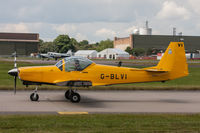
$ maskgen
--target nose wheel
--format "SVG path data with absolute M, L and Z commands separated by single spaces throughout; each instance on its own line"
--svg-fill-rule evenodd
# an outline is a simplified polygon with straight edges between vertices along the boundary
M 32 93 L 30 96 L 30 100 L 33 101 L 38 101 L 39 99 L 39 95 L 36 93 Z
M 39 99 L 39 95 L 37 93 L 37 87 L 38 89 L 37 85 L 36 88 L 32 94 L 31 92 L 30 99 L 32 101 L 38 101 Z
M 73 103 L 77 103 L 80 102 L 81 98 L 79 94 L 79 93 L 76 92 L 70 89 L 66 91 L 65 94 L 65 98 L 69 100 Z

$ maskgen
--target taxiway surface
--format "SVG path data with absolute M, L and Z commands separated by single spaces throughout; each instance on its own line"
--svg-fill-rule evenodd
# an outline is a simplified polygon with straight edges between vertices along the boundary
M 200 91 L 148 91 L 116 90 L 93 91 L 87 90 L 78 91 L 82 98 L 80 103 L 72 103 L 65 99 L 64 95 L 65 91 L 38 91 L 40 98 L 38 102 L 34 102 L 30 101 L 29 96 L 32 91 L 17 91 L 16 95 L 13 94 L 13 91 L 0 91 L 0 114 L 33 113 L 47 113 L 70 112 L 78 112 L 101 113 L 200 113 Z

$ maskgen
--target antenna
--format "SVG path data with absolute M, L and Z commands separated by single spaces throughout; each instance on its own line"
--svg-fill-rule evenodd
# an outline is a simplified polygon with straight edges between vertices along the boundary
M 148 29 L 148 21 L 146 21 L 146 29 Z
M 176 29 L 177 28 L 173 27 L 173 36 L 176 36 Z

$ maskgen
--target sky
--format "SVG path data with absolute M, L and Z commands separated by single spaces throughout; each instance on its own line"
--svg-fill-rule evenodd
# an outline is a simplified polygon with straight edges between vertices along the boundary
M 132 30 L 145 26 L 145 21 L 149 20 L 149 25 L 152 29 L 152 33 L 155 35 L 161 34 L 162 35 L 172 35 L 172 30 L 175 26 L 177 33 L 181 32 L 185 35 L 191 35 L 200 36 L 200 0 L 5 0 L 0 0 L 0 32 L 9 32 L 32 33 L 40 33 L 40 38 L 46 41 L 52 41 L 60 34 L 67 34 L 79 41 L 83 40 L 87 40 L 92 43 L 107 39 L 113 39 L 115 36 L 120 37 L 126 37 L 134 31 Z

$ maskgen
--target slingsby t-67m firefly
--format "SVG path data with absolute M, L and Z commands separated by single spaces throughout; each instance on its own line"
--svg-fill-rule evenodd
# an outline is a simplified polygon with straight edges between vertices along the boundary
M 35 91 L 30 96 L 31 101 L 36 101 L 39 99 L 39 95 L 37 93 L 37 85 L 47 84 L 51 85 L 66 86 L 71 88 L 65 92 L 65 96 L 67 100 L 68 98 L 72 102 L 80 102 L 80 95 L 73 89 L 70 87 L 81 87 L 98 86 L 129 83 L 149 82 L 153 82 L 157 81 L 162 82 L 186 76 L 188 75 L 188 66 L 186 62 L 185 51 L 183 42 L 171 42 L 157 66 L 139 69 L 140 68 L 133 68 L 110 66 L 96 64 L 90 60 L 86 58 L 78 57 L 68 57 L 59 61 L 56 65 L 49 66 L 45 66 L 23 67 L 17 68 L 15 62 L 15 68 L 7 73 L 15 77 L 15 91 L 16 89 L 16 76 L 22 81 L 24 85 L 36 85 Z

